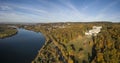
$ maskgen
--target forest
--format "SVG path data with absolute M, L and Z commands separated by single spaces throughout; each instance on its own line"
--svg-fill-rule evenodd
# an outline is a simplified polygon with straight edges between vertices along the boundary
M 87 23 L 48 23 L 44 24 L 28 25 L 27 26 L 23 25 L 19 26 L 20 27 L 24 27 L 25 29 L 32 30 L 34 31 L 43 33 L 46 38 L 46 40 L 45 44 L 39 52 L 35 59 L 31 62 L 34 63 L 120 63 L 120 44 L 120 23 L 102 22 L 91 22 Z M 91 29 L 92 29 L 93 26 L 102 26 L 101 32 L 96 36 L 86 36 L 85 33 L 87 31 Z

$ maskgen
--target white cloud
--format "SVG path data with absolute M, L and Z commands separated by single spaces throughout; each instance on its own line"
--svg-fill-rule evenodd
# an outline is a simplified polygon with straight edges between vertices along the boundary
M 5 10 L 12 10 L 12 8 L 8 6 L 2 5 L 1 7 L 0 5 L 0 9 L 4 11 Z
M 16 6 L 16 8 L 17 8 L 29 11 L 41 13 L 46 13 L 44 14 L 49 13 L 45 10 L 39 9 L 27 7 L 21 6 Z
M 120 17 L 116 17 L 119 16 L 120 16 L 120 14 L 116 16 L 116 14 L 114 14 L 110 16 L 107 15 L 109 14 L 106 14 L 107 11 L 116 4 L 118 3 L 116 2 L 110 3 L 110 4 L 106 6 L 105 5 L 103 9 L 99 10 L 97 14 L 93 15 L 87 14 L 87 11 L 90 12 L 87 10 L 92 8 L 90 7 L 94 5 L 100 0 L 96 0 L 93 2 L 84 6 L 83 7 L 81 10 L 79 9 L 74 5 L 73 4 L 70 0 L 58 0 L 59 4 L 55 3 L 51 1 L 50 2 L 45 0 L 39 0 L 40 2 L 41 3 L 45 5 L 45 6 L 42 7 L 41 4 L 39 8 L 32 6 L 34 7 L 30 6 L 22 5 L 13 4 L 9 4 L 9 2 L 6 6 L 2 6 L 2 8 L 0 5 L 0 9 L 5 10 L 11 10 L 13 10 L 9 12 L 9 11 L 6 14 L 6 11 L 1 12 L 0 15 L 0 21 L 9 21 L 14 22 L 12 21 L 16 22 L 17 21 L 22 22 L 20 21 L 25 22 L 23 21 L 28 22 L 43 22 L 47 21 L 51 22 L 56 21 L 64 21 L 62 22 L 67 21 L 88 21 L 92 20 L 90 21 L 94 20 L 96 21 L 98 20 L 107 20 L 107 19 L 112 20 L 114 20 L 120 18 Z M 24 10 L 29 12 L 30 13 L 25 13 L 24 11 L 22 12 L 19 10 Z M 16 11 L 15 9 L 20 9 Z M 85 12 L 82 11 L 86 10 Z M 107 18 L 105 19 L 105 16 Z
M 94 0 L 94 1 L 86 4 L 85 2 L 84 5 L 81 9 L 81 11 L 84 11 L 89 9 L 97 3 L 100 1 L 98 0 Z
M 99 13 L 101 14 L 106 12 L 110 10 L 109 9 L 118 3 L 118 1 L 115 1 L 111 3 L 106 6 L 105 5 L 103 9 L 101 9 Z
M 51 3 L 50 5 L 52 7 L 53 11 L 54 12 L 49 13 L 50 19 L 56 19 L 58 21 L 71 21 L 80 20 L 84 20 L 86 16 L 85 17 L 84 13 L 82 13 L 68 0 L 60 0 L 58 1 L 62 3 L 58 4 Z M 46 5 L 48 3 L 47 1 Z M 64 6 L 63 7 L 63 5 L 64 5 Z
M 115 2 L 113 2 L 109 4 L 99 11 L 99 14 L 94 18 L 97 20 L 101 19 L 105 19 L 105 17 L 109 17 L 108 19 L 109 19 L 113 18 L 108 16 L 110 15 L 110 14 L 115 16 L 116 17 L 114 14 L 109 13 L 109 15 L 106 13 L 110 12 L 108 11 L 111 10 L 111 6 L 112 7 L 118 3 L 116 0 Z
M 9 10 L 16 11 L 17 10 L 19 13 L 20 11 L 19 10 L 25 10 L 27 11 L 39 13 L 48 13 L 45 9 L 44 11 L 40 5 L 39 8 L 36 8 L 33 6 L 34 7 L 27 5 L 20 4 L 22 5 L 18 4 L 6 3 L 4 3 L 4 4 L 0 6 L 0 9 L 5 10 Z M 20 9 L 18 10 L 17 9 L 18 9 Z
M 23 13 L 24 14 L 18 13 L 13 12 L 15 13 L 6 13 L 2 12 L 4 13 L 0 13 L 0 22 L 34 22 L 32 23 L 38 22 L 42 22 L 46 20 L 44 19 L 46 18 L 35 15 L 31 14 L 27 14 Z

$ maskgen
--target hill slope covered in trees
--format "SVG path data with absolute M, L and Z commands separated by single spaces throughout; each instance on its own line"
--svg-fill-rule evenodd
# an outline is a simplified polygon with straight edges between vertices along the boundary
M 120 61 L 120 42 L 120 23 L 112 23 L 104 22 L 101 22 L 97 23 L 58 23 L 40 24 L 35 25 L 23 26 L 23 27 L 30 30 L 34 30 L 34 31 L 43 33 L 46 37 L 46 42 L 45 44 L 39 52 L 36 58 L 31 62 L 36 63 L 70 63 L 119 63 Z M 102 26 L 101 32 L 96 36 L 85 36 L 85 32 L 91 29 L 92 29 L 93 26 Z

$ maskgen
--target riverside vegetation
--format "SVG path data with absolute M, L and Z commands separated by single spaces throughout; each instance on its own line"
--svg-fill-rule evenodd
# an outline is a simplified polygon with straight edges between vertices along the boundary
M 6 25 L 1 25 L 0 28 L 0 38 L 4 38 L 15 35 L 17 33 L 17 29 Z
M 38 53 L 37 57 L 31 62 L 34 63 L 120 63 L 120 29 L 120 23 L 101 22 L 94 23 L 94 22 L 92 23 L 56 23 L 40 24 L 24 26 L 21 26 L 27 29 L 32 30 L 34 31 L 43 33 L 46 37 L 46 42 L 45 44 Z M 87 31 L 91 29 L 92 29 L 93 26 L 102 26 L 101 32 L 95 36 L 86 36 L 85 33 Z

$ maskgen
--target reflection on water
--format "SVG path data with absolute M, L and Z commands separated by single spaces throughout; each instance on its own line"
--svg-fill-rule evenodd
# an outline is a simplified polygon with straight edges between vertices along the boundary
M 18 29 L 18 33 L 14 36 L 3 39 L 0 39 L 0 63 L 30 63 L 35 57 L 40 49 L 44 44 L 45 40 L 44 36 L 40 33 L 38 33 L 31 31 L 23 29 Z

